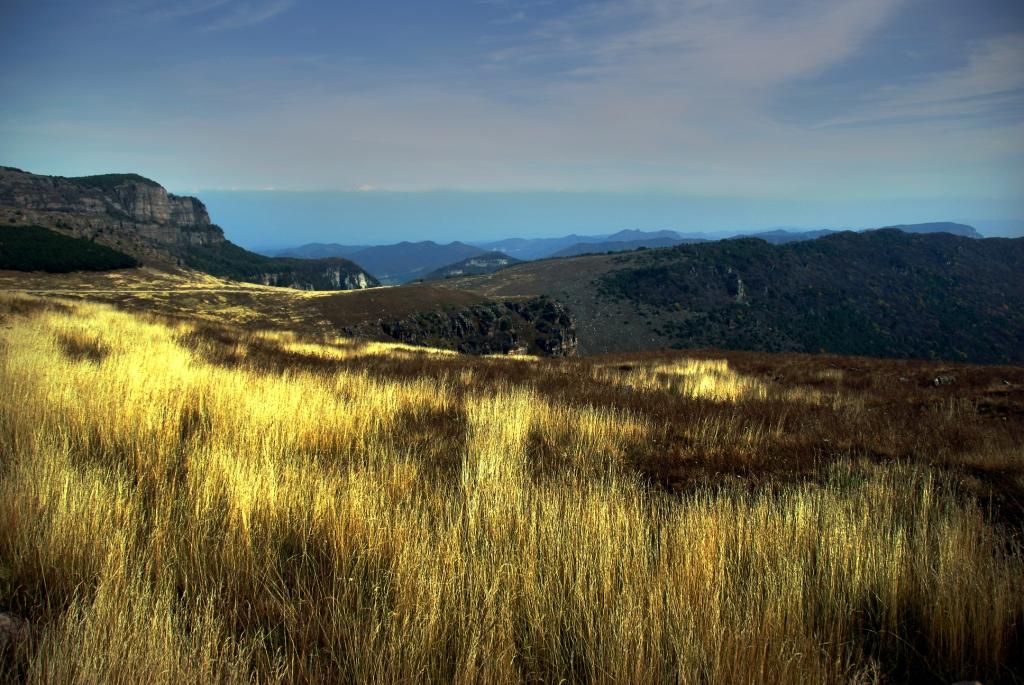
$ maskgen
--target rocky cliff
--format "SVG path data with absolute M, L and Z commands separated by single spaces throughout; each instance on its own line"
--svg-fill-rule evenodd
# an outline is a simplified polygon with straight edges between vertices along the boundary
M 161 266 L 184 266 L 222 277 L 268 285 L 320 290 L 341 290 L 367 287 L 378 284 L 374 277 L 349 260 L 337 258 L 321 260 L 273 259 L 252 253 L 228 241 L 220 227 L 212 223 L 206 208 L 198 198 L 173 195 L 156 182 L 136 174 L 109 174 L 71 178 L 39 175 L 8 167 L 0 167 L 0 226 L 39 226 L 111 247 L 146 263 Z
M 550 297 L 537 297 L 523 300 L 482 303 L 451 311 L 432 311 L 414 314 L 398 319 L 381 319 L 343 328 L 344 333 L 351 336 L 446 348 L 469 354 L 533 354 L 547 356 L 575 356 L 577 349 L 575 323 L 565 308 Z
M 7 167 L 0 167 L 0 222 L 10 225 L 38 225 L 121 249 L 145 260 L 173 260 L 175 248 L 223 243 L 225 239 L 222 229 L 211 223 L 206 207 L 196 198 L 172 195 L 155 182 L 135 174 L 113 174 L 72 178 L 36 175 Z

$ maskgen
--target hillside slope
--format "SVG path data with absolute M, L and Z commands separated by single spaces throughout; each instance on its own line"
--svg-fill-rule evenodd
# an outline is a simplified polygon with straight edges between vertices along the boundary
M 495 251 L 473 256 L 442 267 L 431 272 L 422 278 L 426 281 L 439 280 L 461 276 L 476 275 L 490 273 L 521 262 L 521 260 L 511 257 L 501 252 Z
M 468 258 L 485 254 L 485 250 L 460 242 L 441 244 L 431 241 L 410 242 L 406 241 L 396 244 L 370 247 L 350 254 L 348 258 L 355 262 L 378 278 L 384 283 L 395 284 L 405 283 L 425 276 L 435 270 Z
M 649 249 L 656 248 L 672 247 L 683 242 L 697 242 L 692 240 L 685 241 L 678 238 L 663 237 L 657 238 L 636 240 L 608 241 L 597 243 L 577 243 L 554 253 L 551 257 L 567 257 L 587 254 L 617 252 L 625 252 L 643 248 Z
M 39 226 L 17 226 L 0 229 L 0 269 L 20 271 L 42 271 L 52 273 L 67 273 L 75 271 L 106 271 L 136 267 L 140 264 L 135 258 L 106 246 L 81 238 L 71 237 Z
M 742 239 L 617 255 L 602 255 L 529 263 L 485 276 L 452 280 L 448 284 L 491 296 L 549 295 L 561 301 L 576 319 L 581 353 L 619 352 L 666 347 L 715 347 L 772 351 L 818 352 L 1017 363 L 1024 361 L 1024 240 L 973 239 L 944 234 L 909 234 L 891 229 L 861 233 L 841 233 L 814 240 L 774 246 L 758 239 Z
M 375 279 L 352 262 L 344 259 L 314 260 L 273 259 L 250 252 L 228 241 L 220 227 L 212 223 L 205 206 L 197 198 L 172 195 L 156 182 L 136 174 L 110 174 L 70 178 L 38 175 L 7 167 L 0 167 L 0 227 L 39 226 L 73 238 L 85 239 L 126 254 L 145 264 L 167 267 L 186 267 L 241 281 L 309 289 L 353 289 L 376 284 Z

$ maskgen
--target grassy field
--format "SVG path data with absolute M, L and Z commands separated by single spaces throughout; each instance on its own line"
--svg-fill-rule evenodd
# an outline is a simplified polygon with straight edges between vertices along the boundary
M 125 310 L 161 314 L 172 318 L 197 319 L 252 329 L 284 329 L 307 335 L 323 335 L 344 327 L 381 319 L 398 320 L 411 314 L 464 308 L 486 302 L 485 298 L 468 292 L 425 284 L 343 291 L 309 291 L 237 282 L 186 269 L 172 270 L 144 267 L 115 272 L 58 274 L 17 272 L 0 270 L 0 292 L 34 294 L 109 303 Z
M 317 337 L 121 311 L 101 303 L 0 293 L 0 610 L 28 620 L 28 633 L 0 656 L 0 679 L 29 683 L 442 682 L 752 683 L 1017 682 L 1024 678 L 1024 369 L 830 357 L 703 352 L 561 359 L 466 357 L 436 350 Z

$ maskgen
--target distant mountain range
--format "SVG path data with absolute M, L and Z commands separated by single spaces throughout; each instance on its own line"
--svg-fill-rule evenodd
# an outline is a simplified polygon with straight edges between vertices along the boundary
M 435 270 L 455 264 L 469 258 L 486 254 L 487 250 L 461 242 L 439 244 L 433 241 L 406 242 L 377 246 L 351 246 L 335 244 L 313 243 L 271 252 L 276 257 L 311 258 L 344 257 L 357 263 L 385 284 L 400 284 L 423 278 Z
M 363 288 L 378 284 L 376 280 L 353 262 L 337 257 L 316 260 L 273 258 L 251 252 L 227 240 L 221 228 L 212 222 L 203 203 L 196 198 L 172 195 L 156 182 L 136 174 L 110 174 L 70 178 L 33 174 L 9 167 L 0 167 L 0 231 L 19 230 L 2 238 L 5 249 L 4 269 L 60 271 L 123 268 L 139 264 L 167 267 L 185 267 L 241 281 L 305 289 L 336 290 Z M 104 247 L 102 251 L 89 246 L 94 243 Z
M 781 244 L 816 239 L 851 229 L 842 229 L 793 230 L 789 229 L 775 229 L 769 231 L 735 234 L 732 238 L 758 238 L 773 244 Z M 950 222 L 931 222 L 933 223 L 906 224 L 887 226 L 882 228 L 897 229 L 906 233 L 947 233 L 964 237 L 979 239 L 983 237 L 974 227 L 968 225 Z
M 622 251 L 644 247 L 663 247 L 679 243 L 686 239 L 709 239 L 703 234 L 682 234 L 670 230 L 646 231 L 629 229 L 606 235 L 580 235 L 574 234 L 553 238 L 515 238 L 473 244 L 484 249 L 499 251 L 522 260 L 538 259 L 556 256 L 569 256 L 593 252 Z
M 619 252 L 625 252 L 640 249 L 670 247 L 685 243 L 706 242 L 702 240 L 689 239 L 685 240 L 676 238 L 661 237 L 657 238 L 634 240 L 612 240 L 596 243 L 576 243 L 551 255 L 551 257 L 556 258 L 598 253 Z
M 348 257 L 376 276 L 383 283 L 395 284 L 409 282 L 425 276 L 435 270 L 469 258 L 485 254 L 485 250 L 460 242 L 441 244 L 431 241 L 405 242 L 392 245 L 370 247 L 350 254 Z
M 270 256 L 286 258 L 320 259 L 341 257 L 351 260 L 385 284 L 398 284 L 439 278 L 438 273 L 465 270 L 465 261 L 492 253 L 497 253 L 517 261 L 661 248 L 719 240 L 725 237 L 719 234 L 695 232 L 624 230 L 613 234 L 603 235 L 570 235 L 553 238 L 513 238 L 496 241 L 475 243 L 455 242 L 441 245 L 432 241 L 408 242 L 378 246 L 315 243 L 269 252 Z M 780 244 L 815 239 L 836 233 L 838 229 L 801 230 L 780 228 L 762 232 L 734 234 L 732 238 L 755 237 L 773 244 Z M 943 232 L 980 239 L 980 234 L 971 226 L 946 222 L 894 226 L 908 233 Z M 471 273 L 484 273 L 508 265 L 492 258 L 489 268 L 475 267 Z
M 369 245 L 342 245 L 334 243 L 310 243 L 297 247 L 266 251 L 267 256 L 278 257 L 311 259 L 335 257 L 346 257 L 352 254 L 373 247 Z

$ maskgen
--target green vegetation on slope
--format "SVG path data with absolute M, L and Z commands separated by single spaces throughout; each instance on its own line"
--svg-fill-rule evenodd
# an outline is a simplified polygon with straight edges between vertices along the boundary
M 1020 276 L 1024 263 L 1024 240 L 976 240 L 943 234 L 909 235 L 892 229 L 857 234 L 841 233 L 816 240 L 777 246 L 752 238 L 652 251 L 623 258 L 624 268 L 597 279 L 601 294 L 649 308 L 678 346 L 811 352 L 965 360 L 995 363 L 1024 362 L 1024 280 Z
M 80 238 L 71 237 L 37 226 L 12 226 L 0 228 L 0 269 L 23 271 L 42 271 L 54 273 L 66 273 L 76 271 L 103 271 L 136 267 L 140 263 L 134 258 L 104 245 Z
M 492 251 L 463 259 L 435 270 L 422 277 L 424 281 L 439 280 L 461 276 L 485 274 L 500 270 L 521 262 L 521 260 L 511 257 L 499 251 Z
M 111 173 L 105 174 L 76 177 L 72 177 L 67 179 L 76 183 L 81 186 L 98 189 L 108 194 L 114 193 L 115 188 L 128 182 L 140 183 L 160 188 L 159 184 L 152 180 L 135 173 Z
M 315 290 L 338 289 L 346 278 L 357 279 L 363 272 L 359 266 L 349 260 L 341 258 L 306 259 L 266 257 L 244 249 L 228 241 L 215 244 L 185 247 L 181 254 L 185 265 L 212 275 L 247 282 L 261 282 L 271 285 L 289 286 Z M 376 279 L 366 273 L 365 278 L 366 285 L 378 285 Z

